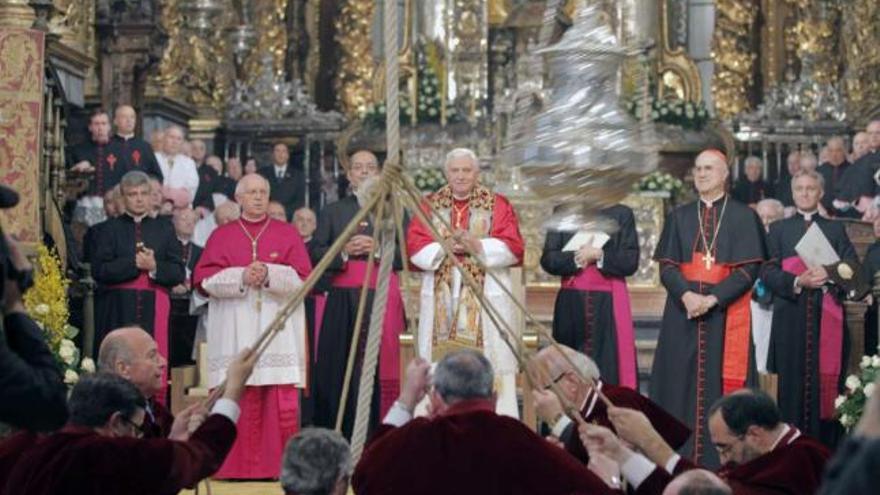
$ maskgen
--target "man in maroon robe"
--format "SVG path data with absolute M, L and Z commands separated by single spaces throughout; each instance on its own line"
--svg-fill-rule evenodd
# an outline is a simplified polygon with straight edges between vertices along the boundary
M 795 427 L 781 421 L 779 411 L 772 399 L 761 391 L 744 389 L 721 398 L 710 408 L 708 426 L 712 442 L 723 464 L 716 473 L 729 484 L 735 493 L 744 495 L 777 493 L 800 494 L 813 494 L 819 488 L 824 467 L 830 455 L 828 449 L 817 441 L 803 434 Z M 660 494 L 674 477 L 686 471 L 697 469 L 697 465 L 675 453 L 652 428 L 644 416 L 630 409 L 609 412 L 621 439 L 631 443 L 643 453 L 634 453 L 607 429 L 594 425 L 582 425 L 580 429 L 581 437 L 588 451 L 603 453 L 621 463 L 621 472 L 639 494 Z
M 272 321 L 291 295 L 298 290 L 311 271 L 311 265 L 304 243 L 292 225 L 270 218 L 267 214 L 270 192 L 268 182 L 258 174 L 249 174 L 240 181 L 236 190 L 236 200 L 242 207 L 241 218 L 217 228 L 209 237 L 193 275 L 194 285 L 209 298 L 207 318 L 207 351 L 208 385 L 213 388 L 221 382 L 226 366 L 244 345 L 252 345 Z M 242 424 L 251 434 L 241 436 L 217 476 L 223 478 L 246 479 L 278 478 L 284 443 L 298 430 L 299 390 L 307 385 L 308 352 L 304 307 L 299 306 L 276 335 L 256 367 L 244 395 Z
M 542 368 L 548 372 L 548 379 L 556 383 L 568 401 L 577 406 L 586 422 L 604 426 L 616 431 L 608 416 L 608 407 L 600 397 L 600 393 L 614 405 L 640 411 L 648 417 L 653 428 L 659 431 L 665 442 L 677 449 L 684 445 L 691 433 L 689 428 L 650 400 L 632 389 L 607 383 L 600 378 L 600 371 L 595 362 L 585 355 L 561 344 L 557 347 L 549 346 L 535 355 Z M 537 414 L 551 427 L 551 435 L 560 440 L 568 452 L 586 464 L 590 461 L 577 432 L 577 425 L 563 413 L 563 409 L 557 396 L 546 389 L 534 391 Z
M 71 413 L 69 424 L 57 433 L 39 441 L 22 454 L 0 493 L 6 494 L 53 495 L 100 495 L 170 494 L 193 485 L 215 472 L 229 451 L 236 436 L 236 422 L 240 412 L 238 403 L 257 356 L 246 349 L 229 366 L 225 391 L 213 407 L 210 415 L 186 442 L 163 439 L 141 439 L 145 403 L 141 393 L 133 384 L 116 375 L 102 373 L 84 376 L 74 388 L 69 402 Z
M 449 353 L 440 360 L 431 380 L 433 387 L 429 397 L 432 417 L 411 419 L 415 404 L 421 401 L 429 384 L 428 363 L 418 358 L 409 365 L 400 398 L 394 405 L 355 469 L 352 485 L 357 494 L 390 493 L 417 493 L 423 495 L 461 493 L 536 494 L 602 494 L 615 492 L 605 481 L 562 450 L 544 440 L 519 421 L 495 413 L 494 373 L 488 359 L 479 351 L 466 350 Z

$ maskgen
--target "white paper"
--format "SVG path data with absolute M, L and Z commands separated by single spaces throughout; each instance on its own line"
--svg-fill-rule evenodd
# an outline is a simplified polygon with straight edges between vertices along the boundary
M 583 246 L 589 243 L 592 247 L 600 249 L 607 243 L 610 238 L 609 234 L 599 231 L 578 231 L 565 245 L 562 250 L 563 252 L 570 251 L 578 251 Z
M 809 268 L 832 265 L 840 261 L 839 257 L 827 238 L 815 222 L 813 223 L 795 247 L 795 251 L 802 260 Z

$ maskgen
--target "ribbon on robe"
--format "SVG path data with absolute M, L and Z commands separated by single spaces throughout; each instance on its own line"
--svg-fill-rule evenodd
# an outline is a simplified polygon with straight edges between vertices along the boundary
M 147 291 L 154 293 L 155 305 L 153 324 L 153 335 L 160 355 L 168 361 L 169 357 L 168 340 L 168 328 L 170 312 L 170 299 L 166 288 L 154 282 L 146 272 L 141 271 L 139 276 L 127 282 L 108 286 L 111 290 L 124 290 Z M 163 372 L 161 390 L 155 399 L 162 404 L 166 405 L 167 375 L 167 367 Z
M 821 419 L 833 419 L 835 412 L 834 401 L 838 393 L 838 384 L 842 366 L 843 338 L 843 309 L 840 304 L 829 292 L 825 292 L 822 297 L 822 305 L 819 332 L 819 369 L 820 415 Z M 793 256 L 782 260 L 782 269 L 796 277 L 806 271 L 807 267 L 799 256 Z
M 629 296 L 625 280 L 619 277 L 606 277 L 596 266 L 592 264 L 581 270 L 578 275 L 562 278 L 562 288 L 583 291 L 589 291 L 610 292 L 612 297 L 617 349 L 618 373 L 620 384 L 633 389 L 637 388 L 636 363 L 633 323 Z
M 384 417 L 398 396 L 400 384 L 400 375 L 399 336 L 405 326 L 404 308 L 397 274 L 392 271 L 388 295 L 386 310 L 383 321 L 383 330 L 380 345 L 379 374 L 380 388 L 380 417 Z M 363 286 L 366 275 L 367 261 L 349 259 L 345 265 L 345 269 L 332 278 L 332 287 L 351 289 L 359 289 Z M 374 262 L 369 283 L 369 289 L 375 289 L 378 269 L 378 263 Z
M 726 395 L 744 387 L 748 373 L 751 317 L 750 311 L 751 289 L 740 296 L 726 308 L 722 371 L 722 394 Z M 691 262 L 679 265 L 682 275 L 689 281 L 717 285 L 731 274 L 733 267 L 727 264 L 715 263 L 708 270 L 702 259 L 702 255 L 694 251 Z

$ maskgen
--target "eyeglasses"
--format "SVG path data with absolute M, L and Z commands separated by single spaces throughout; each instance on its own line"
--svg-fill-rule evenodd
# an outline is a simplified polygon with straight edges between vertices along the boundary
M 142 438 L 145 433 L 143 425 L 139 425 L 135 423 L 126 417 L 122 417 L 122 421 L 131 426 L 134 434 L 134 438 Z
M 734 446 L 741 442 L 744 439 L 745 435 L 736 435 L 733 437 L 737 440 L 729 443 L 715 443 L 714 445 L 716 450 L 720 455 L 725 456 L 730 453 Z
M 560 374 L 554 379 L 553 379 L 551 384 L 546 385 L 543 390 L 549 390 L 551 389 L 553 384 L 557 384 L 560 381 L 567 375 L 569 374 L 569 371 L 565 371 Z

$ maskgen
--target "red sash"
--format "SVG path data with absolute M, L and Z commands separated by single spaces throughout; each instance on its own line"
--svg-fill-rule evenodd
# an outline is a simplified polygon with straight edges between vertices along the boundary
M 150 291 L 154 293 L 155 301 L 155 307 L 153 325 L 153 335 L 160 355 L 168 361 L 169 357 L 168 348 L 168 329 L 170 310 L 170 301 L 167 289 L 150 279 L 148 273 L 141 271 L 140 275 L 134 279 L 124 283 L 108 286 L 109 289 L 118 289 L 144 291 Z M 167 365 L 162 378 L 163 387 L 155 399 L 162 404 L 166 405 L 167 375 Z
M 383 329 L 380 347 L 379 378 L 381 390 L 380 401 L 380 417 L 383 417 L 393 404 L 399 393 L 400 377 L 399 336 L 406 326 L 404 318 L 403 306 L 397 273 L 392 272 L 391 276 L 385 315 L 383 321 Z M 333 287 L 344 288 L 362 288 L 366 276 L 367 262 L 360 260 L 347 260 L 344 271 L 335 275 L 332 280 Z M 375 289 L 378 272 L 378 263 L 374 262 L 369 288 Z
M 590 265 L 579 272 L 576 276 L 562 278 L 562 288 L 584 291 L 610 292 L 612 296 L 614 318 L 615 322 L 618 365 L 618 373 L 620 385 L 635 389 L 637 385 L 636 374 L 636 360 L 634 342 L 634 333 L 630 301 L 625 279 L 616 277 L 607 277 L 601 273 L 595 265 Z
M 841 360 L 843 345 L 843 308 L 830 293 L 824 292 L 822 299 L 822 307 L 819 332 L 820 416 L 823 419 L 832 419 L 834 415 L 834 401 L 838 392 L 838 383 L 842 365 Z M 807 270 L 806 266 L 798 256 L 793 256 L 782 260 L 782 268 L 787 272 L 797 276 Z
M 750 335 L 750 311 L 751 289 L 727 307 L 725 321 L 725 329 L 723 349 L 722 382 L 725 395 L 744 387 L 748 371 Z M 700 282 L 716 285 L 729 276 L 733 269 L 731 265 L 715 263 L 708 271 L 703 262 L 696 259 L 698 253 L 696 251 L 690 263 L 684 263 L 680 265 L 680 269 L 685 279 L 694 282 Z

